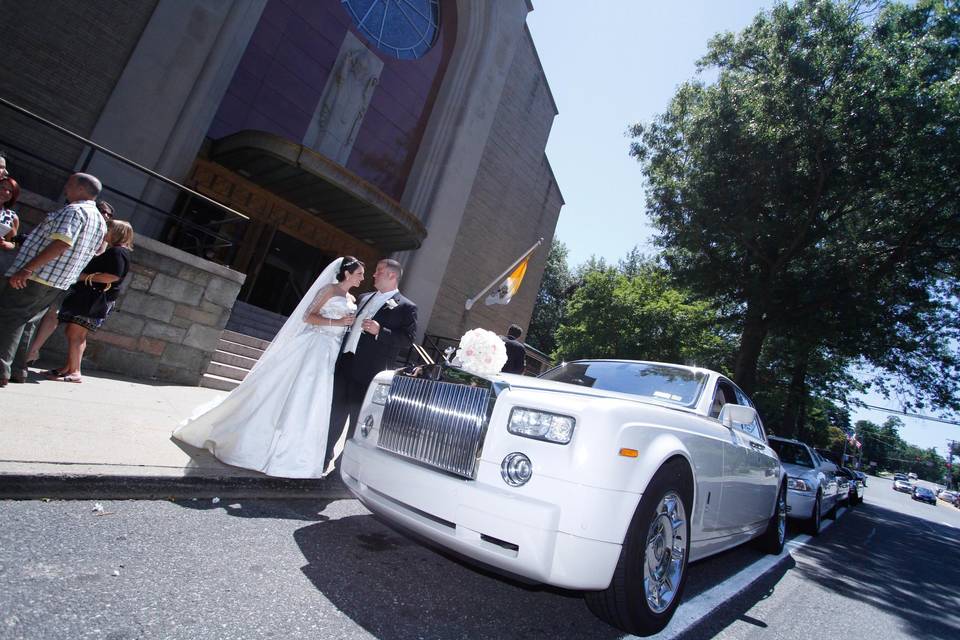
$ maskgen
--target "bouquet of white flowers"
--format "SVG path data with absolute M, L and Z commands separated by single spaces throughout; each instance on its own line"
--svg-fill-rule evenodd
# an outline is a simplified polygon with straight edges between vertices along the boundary
M 460 346 L 455 355 L 454 364 L 458 364 L 466 371 L 479 375 L 492 375 L 500 372 L 507 359 L 506 349 L 501 338 L 491 331 L 480 328 L 471 330 L 464 334 L 460 341 Z

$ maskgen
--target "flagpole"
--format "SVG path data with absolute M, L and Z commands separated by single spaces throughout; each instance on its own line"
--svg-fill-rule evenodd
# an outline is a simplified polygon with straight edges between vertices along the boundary
M 503 279 L 507 276 L 525 259 L 543 243 L 542 236 L 535 244 L 501 274 L 475 296 L 465 302 L 465 308 L 468 312 L 478 300 L 493 287 L 501 283 Z

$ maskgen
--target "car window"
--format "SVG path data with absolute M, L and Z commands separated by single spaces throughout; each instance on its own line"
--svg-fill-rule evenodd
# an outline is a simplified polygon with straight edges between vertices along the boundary
M 808 449 L 802 445 L 771 438 L 768 443 L 776 452 L 782 463 L 787 464 L 793 464 L 809 468 L 814 468 L 815 464 Z
M 598 361 L 578 361 L 562 364 L 540 375 L 542 379 L 640 396 L 683 406 L 694 406 L 699 399 L 708 378 L 708 374 L 683 368 L 636 362 Z

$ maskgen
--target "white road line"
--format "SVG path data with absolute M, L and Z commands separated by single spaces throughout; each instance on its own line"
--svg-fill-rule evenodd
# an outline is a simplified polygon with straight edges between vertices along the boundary
M 872 538 L 875 534 L 876 532 L 876 528 L 874 527 L 865 539 L 864 542 L 864 546 L 868 546 L 870 543 Z
M 660 640 L 668 640 L 676 637 L 690 629 L 713 611 L 743 591 L 790 556 L 790 552 L 800 549 L 812 540 L 811 535 L 801 534 L 786 543 L 784 551 L 778 556 L 766 555 L 723 582 L 687 601 L 682 602 L 667 627 L 659 633 L 648 637 Z M 828 529 L 839 518 L 846 512 L 846 508 L 837 509 L 834 519 L 823 522 L 821 531 Z M 622 640 L 638 638 L 627 634 Z

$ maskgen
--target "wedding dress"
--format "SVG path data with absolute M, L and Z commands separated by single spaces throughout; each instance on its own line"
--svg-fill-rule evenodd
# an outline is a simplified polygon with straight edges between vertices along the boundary
M 317 295 L 339 268 L 339 259 L 324 271 L 267 350 L 241 384 L 227 395 L 197 409 L 195 417 L 182 424 L 174 433 L 174 437 L 195 447 L 207 449 L 220 460 L 231 465 L 255 470 L 271 476 L 291 478 L 315 478 L 323 475 L 331 406 L 335 366 L 346 327 L 308 324 L 302 320 Z M 341 295 L 329 299 L 318 311 L 325 318 L 340 318 L 356 312 L 356 305 Z

